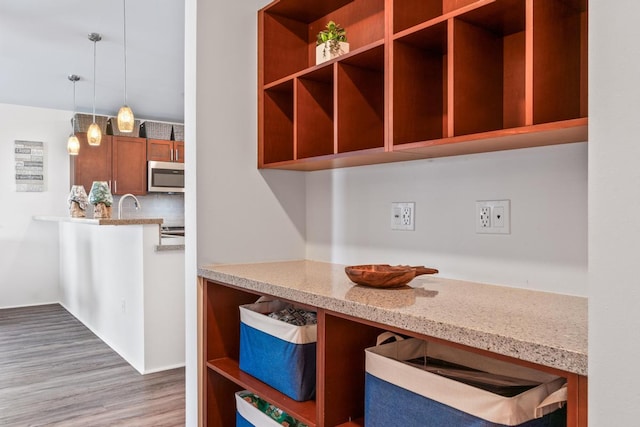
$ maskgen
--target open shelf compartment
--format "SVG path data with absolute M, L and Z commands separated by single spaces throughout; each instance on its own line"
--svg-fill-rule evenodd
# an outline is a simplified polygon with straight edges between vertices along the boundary
M 465 135 L 501 129 L 513 128 L 526 125 L 526 102 L 525 98 L 526 86 L 526 33 L 526 2 L 521 0 L 501 0 L 458 16 L 450 22 L 452 26 L 449 33 L 452 70 L 452 94 L 453 104 L 450 128 L 451 136 Z
M 294 159 L 294 89 L 293 80 L 288 80 L 280 84 L 264 91 L 263 96 L 262 149 L 262 156 L 264 164 L 275 163 Z
M 383 39 L 385 27 L 384 0 L 330 0 L 326 2 L 305 2 L 286 0 L 275 3 L 260 11 L 261 39 L 263 66 L 263 86 L 309 68 L 315 66 L 316 35 L 332 20 L 345 28 L 351 51 Z
M 385 106 L 384 45 L 379 45 L 357 55 L 351 56 L 337 63 L 337 137 L 338 153 L 342 153 L 375 148 L 385 148 L 385 120 L 384 116 Z
M 537 124 L 578 118 L 587 116 L 587 9 L 586 0 L 568 0 L 564 1 L 532 1 L 533 41 L 533 123 Z
M 447 107 L 448 73 L 447 22 L 443 22 L 397 39 L 393 42 L 392 115 L 392 132 L 394 145 L 442 138 L 447 136 Z
M 411 27 L 441 16 L 477 2 L 477 0 L 393 0 L 393 32 L 397 33 Z
M 299 77 L 296 82 L 296 159 L 314 157 L 334 154 L 334 66 L 327 66 Z

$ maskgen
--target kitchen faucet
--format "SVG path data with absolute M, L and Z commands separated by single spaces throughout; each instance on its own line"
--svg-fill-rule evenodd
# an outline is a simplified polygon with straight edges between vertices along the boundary
M 122 209 L 123 201 L 128 197 L 132 197 L 134 200 L 134 204 L 137 211 L 141 206 L 140 202 L 139 201 L 136 197 L 136 196 L 130 193 L 127 193 L 120 198 L 118 205 L 118 219 L 122 219 Z

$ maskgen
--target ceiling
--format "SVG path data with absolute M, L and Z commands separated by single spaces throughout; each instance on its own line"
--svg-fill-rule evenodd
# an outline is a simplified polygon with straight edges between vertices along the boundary
M 93 42 L 88 39 L 88 34 L 94 32 L 102 34 L 102 41 L 96 43 L 96 114 L 115 116 L 124 99 L 123 1 L 110 0 L 0 0 L 0 103 L 68 110 L 73 110 L 73 85 L 66 77 L 71 74 L 79 75 L 82 79 L 76 83 L 76 112 L 91 112 L 93 105 Z M 128 0 L 126 4 L 127 56 L 127 101 L 137 118 L 180 122 L 184 121 L 184 0 Z

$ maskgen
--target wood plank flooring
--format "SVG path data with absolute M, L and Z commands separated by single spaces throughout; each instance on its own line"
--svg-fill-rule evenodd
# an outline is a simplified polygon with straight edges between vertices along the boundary
M 61 306 L 50 305 L 0 310 L 0 426 L 83 426 L 126 426 L 130 427 L 159 426 L 184 426 L 185 417 L 184 369 L 180 368 L 153 374 L 141 375 Z

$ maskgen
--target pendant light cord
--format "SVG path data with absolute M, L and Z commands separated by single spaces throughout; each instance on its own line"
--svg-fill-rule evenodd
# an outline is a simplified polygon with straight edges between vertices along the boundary
M 76 101 L 76 79 L 74 79 L 72 80 L 73 84 L 73 114 L 71 124 L 72 122 L 72 133 L 75 132 L 75 121 Z
M 126 0 L 123 0 L 123 38 L 124 50 L 123 48 L 124 54 L 124 105 L 127 105 L 127 46 L 126 39 L 127 41 L 126 34 Z
M 94 40 L 94 54 L 93 75 L 94 88 L 93 97 L 93 121 L 95 124 L 95 115 L 96 95 L 96 46 L 97 40 Z

